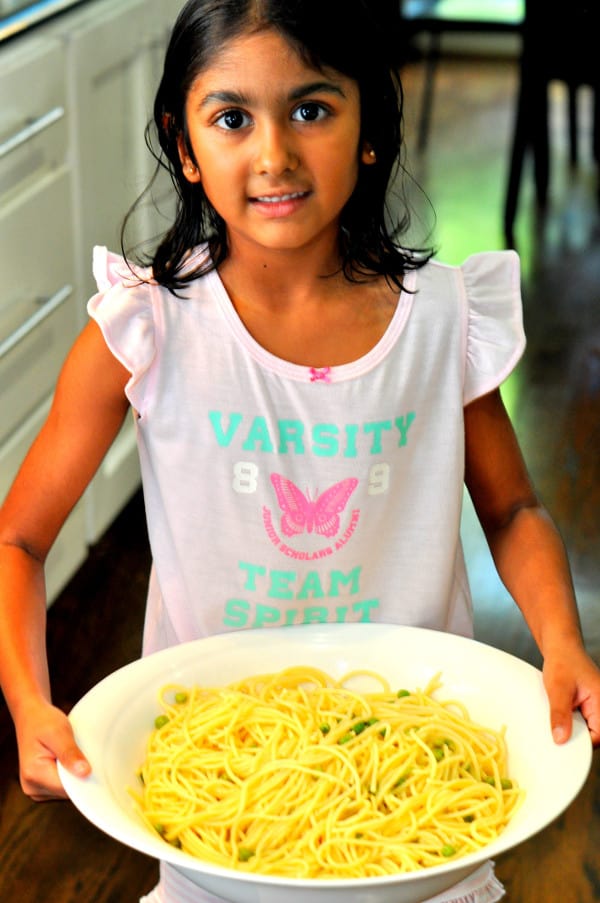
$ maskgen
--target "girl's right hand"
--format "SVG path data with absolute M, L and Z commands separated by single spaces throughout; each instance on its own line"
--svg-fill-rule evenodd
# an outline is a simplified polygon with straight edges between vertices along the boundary
M 80 777 L 85 777 L 91 773 L 91 766 L 77 745 L 67 716 L 61 710 L 46 702 L 34 711 L 29 711 L 24 722 L 16 725 L 19 754 L 21 786 L 25 794 L 35 801 L 41 802 L 53 799 L 66 799 L 67 795 L 60 780 L 57 769 L 57 760 L 69 771 Z

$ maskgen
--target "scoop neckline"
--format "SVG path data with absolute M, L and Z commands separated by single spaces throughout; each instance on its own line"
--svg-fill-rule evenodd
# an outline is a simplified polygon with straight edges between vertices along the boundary
M 254 360 L 264 368 L 285 377 L 304 382 L 322 381 L 332 383 L 355 378 L 373 369 L 385 358 L 403 330 L 411 308 L 416 278 L 416 273 L 413 269 L 407 273 L 403 281 L 405 286 L 399 293 L 395 311 L 383 335 L 373 347 L 363 356 L 344 364 L 320 368 L 297 364 L 281 358 L 267 350 L 255 340 L 239 316 L 216 268 L 207 275 L 213 283 L 213 289 L 220 309 L 232 333 L 238 342 Z

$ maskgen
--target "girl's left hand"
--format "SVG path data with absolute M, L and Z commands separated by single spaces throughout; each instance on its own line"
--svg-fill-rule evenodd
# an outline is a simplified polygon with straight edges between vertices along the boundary
M 557 654 L 546 654 L 543 669 L 543 678 L 550 705 L 550 718 L 553 737 L 557 743 L 564 743 L 570 738 L 572 730 L 572 711 L 579 709 L 588 726 L 592 742 L 595 747 L 600 747 L 600 669 L 581 646 L 562 646 Z

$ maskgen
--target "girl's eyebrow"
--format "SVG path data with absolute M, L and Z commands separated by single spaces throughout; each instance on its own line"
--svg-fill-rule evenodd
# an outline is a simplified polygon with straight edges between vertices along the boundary
M 249 104 L 249 99 L 246 95 L 233 91 L 227 91 L 214 91 L 210 92 L 203 97 L 197 107 L 200 109 L 213 103 L 223 103 L 243 106 Z
M 345 99 L 346 96 L 341 86 L 334 82 L 330 81 L 317 81 L 300 86 L 292 91 L 289 96 L 289 100 L 298 100 L 308 95 L 315 93 L 333 93 Z
M 291 91 L 287 98 L 292 101 L 298 100 L 315 93 L 329 93 L 345 98 L 346 96 L 340 85 L 330 81 L 317 81 L 301 85 Z M 246 106 L 251 104 L 251 98 L 241 92 L 225 90 L 219 90 L 210 92 L 202 98 L 198 106 L 202 108 L 213 103 L 223 103 L 242 106 Z

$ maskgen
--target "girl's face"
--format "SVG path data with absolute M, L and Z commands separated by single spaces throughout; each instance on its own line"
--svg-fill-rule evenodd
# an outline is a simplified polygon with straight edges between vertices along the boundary
M 189 92 L 185 107 L 192 157 L 188 154 L 181 136 L 179 146 L 184 175 L 192 183 L 202 183 L 205 194 L 227 225 L 231 253 L 297 250 L 319 242 L 330 249 L 337 246 L 339 214 L 355 188 L 360 158 L 365 163 L 373 162 L 367 148 L 360 149 L 360 108 L 358 84 L 334 70 L 319 71 L 309 67 L 276 31 L 267 30 L 240 36 L 225 45 L 212 64 L 198 75 Z

